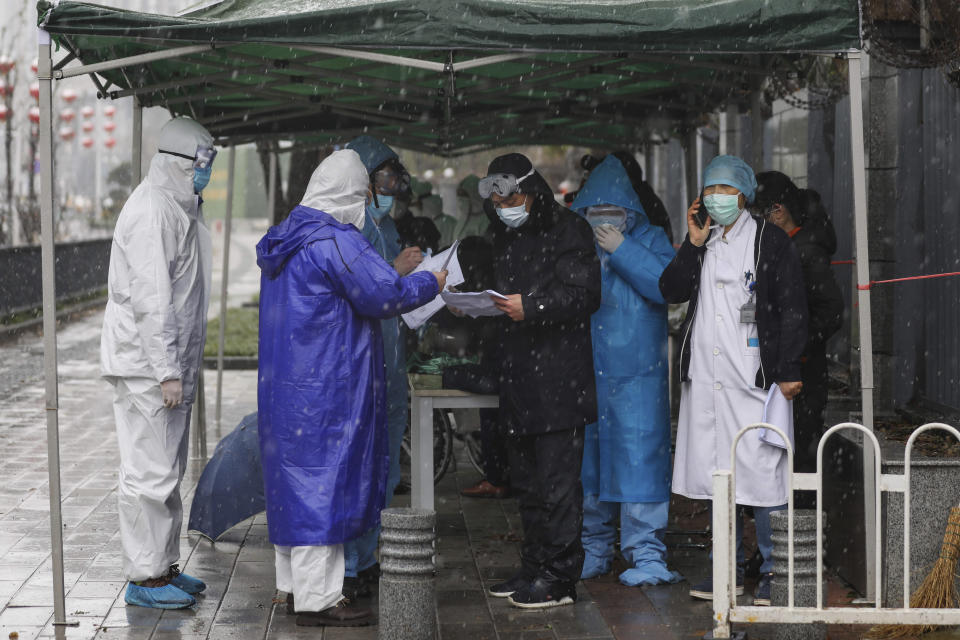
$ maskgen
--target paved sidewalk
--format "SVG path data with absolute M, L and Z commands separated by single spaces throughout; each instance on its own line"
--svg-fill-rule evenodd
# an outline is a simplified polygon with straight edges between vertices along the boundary
M 125 606 L 120 562 L 116 499 L 117 448 L 111 405 L 111 389 L 98 375 L 99 312 L 66 326 L 59 335 L 62 481 L 68 619 L 80 624 L 66 629 L 63 638 L 182 640 L 250 638 L 275 640 L 324 639 L 374 640 L 377 627 L 325 630 L 295 627 L 274 587 L 273 556 L 262 514 L 237 526 L 216 543 L 184 532 L 181 538 L 181 568 L 207 581 L 208 589 L 194 609 L 166 612 Z M 618 585 L 615 573 L 579 584 L 577 605 L 540 612 L 521 611 L 485 594 L 484 587 L 509 576 L 518 564 L 519 518 L 514 500 L 499 501 L 460 499 L 458 488 L 473 484 L 479 477 L 461 454 L 459 468 L 452 468 L 437 487 L 438 537 L 437 613 L 441 640 L 699 639 L 710 627 L 710 604 L 688 598 L 689 583 L 647 588 L 629 588 Z M 40 338 L 27 336 L 0 346 L 0 388 L 6 397 L 0 419 L 0 449 L 4 453 L 0 470 L 0 640 L 15 632 L 20 640 L 55 637 L 53 626 L 45 430 Z M 255 410 L 256 371 L 227 371 L 224 375 L 223 433 L 228 433 L 243 416 Z M 674 550 L 670 565 L 695 582 L 709 573 L 709 562 L 706 550 Z M 675 500 L 672 519 L 676 528 L 697 529 L 707 522 L 704 504 Z M 187 512 L 203 462 L 192 459 L 182 487 Z M 207 375 L 209 449 L 212 453 L 219 434 L 212 418 L 215 375 Z M 751 638 L 770 637 L 769 629 L 751 626 Z M 848 629 L 844 639 L 860 636 Z

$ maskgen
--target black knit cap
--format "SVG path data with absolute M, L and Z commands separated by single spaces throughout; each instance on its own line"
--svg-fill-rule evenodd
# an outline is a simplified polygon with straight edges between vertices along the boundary
M 779 171 L 769 171 L 756 174 L 758 184 L 754 204 L 758 209 L 765 210 L 774 204 L 784 204 L 794 214 L 800 215 L 799 189 L 789 177 Z
M 512 174 L 519 180 L 533 169 L 532 163 L 525 155 L 518 153 L 510 153 L 495 158 L 488 167 L 487 175 L 500 174 Z M 544 193 L 552 195 L 552 191 L 546 182 L 538 172 L 534 172 L 534 174 L 522 180 L 519 184 L 519 192 L 526 194 Z

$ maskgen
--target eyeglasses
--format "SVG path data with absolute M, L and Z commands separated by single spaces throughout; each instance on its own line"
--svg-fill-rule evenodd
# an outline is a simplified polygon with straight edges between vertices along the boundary
M 501 197 L 507 197 L 518 192 L 520 183 L 535 173 L 532 167 L 529 172 L 518 179 L 515 175 L 506 173 L 492 174 L 480 180 L 478 187 L 479 195 L 484 199 L 489 198 L 494 192 Z
M 194 156 L 190 156 L 180 153 L 161 149 L 159 152 L 179 157 L 193 161 L 193 166 L 195 169 L 204 170 L 211 166 L 217 154 L 216 148 L 198 145 L 196 152 Z

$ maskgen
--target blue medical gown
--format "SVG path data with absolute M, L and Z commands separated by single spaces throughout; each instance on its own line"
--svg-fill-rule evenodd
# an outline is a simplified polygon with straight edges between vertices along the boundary
M 293 546 L 330 545 L 346 542 L 377 526 L 384 503 L 389 457 L 386 436 L 386 407 L 381 320 L 423 305 L 437 295 L 436 279 L 429 272 L 401 278 L 376 252 L 355 227 L 339 223 L 323 212 L 299 205 L 283 223 L 270 229 L 256 247 L 261 270 L 258 406 L 260 438 L 270 539 L 273 544 Z
M 401 334 L 400 317 L 391 317 L 381 321 L 386 377 L 387 413 L 387 422 L 390 441 L 390 469 L 387 482 L 387 500 L 388 504 L 400 479 L 401 473 L 399 461 L 399 455 L 403 437 L 406 430 L 408 410 L 408 388 L 404 339 Z M 401 251 L 402 245 L 400 237 L 393 219 L 388 216 L 383 218 L 379 227 L 367 212 L 363 234 L 386 262 L 391 264 Z
M 604 255 L 602 274 L 602 304 L 591 320 L 598 403 L 598 423 L 587 426 L 582 475 L 584 493 L 598 495 L 601 501 L 634 503 L 669 501 L 671 475 L 667 345 L 667 307 L 659 291 L 659 275 L 674 256 L 674 251 L 664 231 L 650 224 L 642 213 L 638 213 L 634 227 L 628 230 L 622 243 L 613 254 Z

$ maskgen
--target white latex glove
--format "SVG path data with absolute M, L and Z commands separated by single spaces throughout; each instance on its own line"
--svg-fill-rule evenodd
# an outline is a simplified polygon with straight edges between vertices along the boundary
M 178 379 L 164 381 L 161 384 L 161 389 L 164 406 L 168 408 L 174 408 L 182 403 L 182 382 Z
M 611 225 L 607 224 L 603 224 L 595 227 L 595 236 L 600 247 L 605 251 L 609 253 L 613 253 L 620 246 L 624 239 L 623 234 L 617 229 Z

